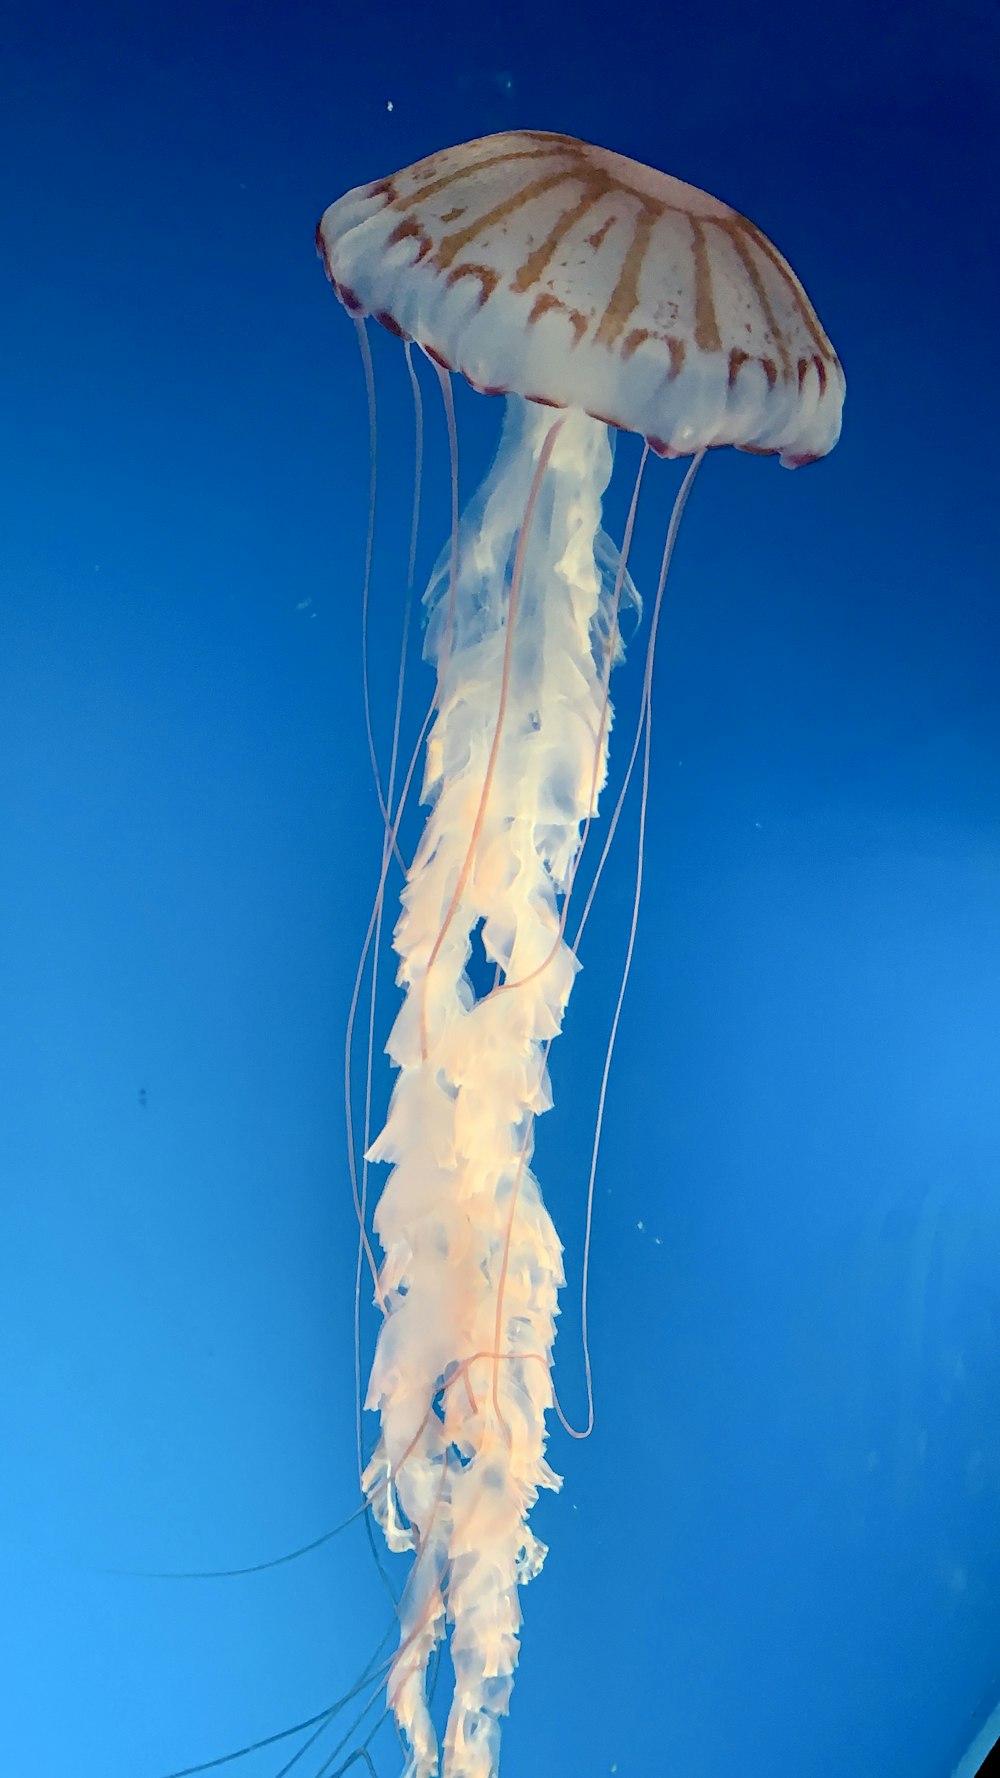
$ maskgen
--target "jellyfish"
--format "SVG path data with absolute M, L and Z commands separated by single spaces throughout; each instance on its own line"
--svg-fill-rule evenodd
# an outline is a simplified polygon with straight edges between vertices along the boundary
M 447 396 L 453 371 L 479 391 L 507 398 L 494 465 L 461 518 L 428 589 L 424 653 L 437 672 L 421 790 L 427 822 L 406 873 L 394 938 L 402 1000 L 386 1048 L 396 1073 L 385 1123 L 367 1157 L 390 1168 L 373 1219 L 383 1258 L 373 1273 L 381 1320 L 365 1405 L 380 1419 L 362 1487 L 391 1549 L 412 1551 L 386 1693 L 407 1751 L 407 1778 L 457 1778 L 493 1778 L 518 1655 L 522 1585 L 538 1572 L 547 1551 L 527 1523 L 540 1489 L 560 1486 L 545 1457 L 562 1247 L 531 1167 L 535 1119 L 552 1104 L 547 1063 L 580 965 L 565 922 L 579 858 L 605 784 L 611 728 L 610 671 L 623 654 L 622 607 L 632 588 L 625 561 L 637 496 L 620 553 L 601 532 L 602 499 L 611 475 L 613 429 L 639 433 L 647 456 L 691 460 L 672 518 L 650 630 L 653 637 L 677 521 L 693 474 L 709 449 L 729 445 L 797 467 L 828 454 L 838 439 L 845 382 L 838 359 L 798 278 L 763 233 L 729 206 L 677 179 L 567 136 L 526 130 L 487 137 L 440 152 L 342 197 L 323 214 L 316 239 L 335 293 L 360 328 L 369 315 L 434 363 Z M 455 1683 L 441 1749 L 426 1695 L 431 1655 L 447 1637 Z M 469 967 L 474 946 L 491 962 L 494 984 L 477 993 Z M 650 646 L 643 692 L 648 737 Z

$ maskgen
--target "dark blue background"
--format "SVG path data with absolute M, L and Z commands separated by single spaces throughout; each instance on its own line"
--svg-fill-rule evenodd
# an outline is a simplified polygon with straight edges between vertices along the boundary
M 707 462 L 682 532 L 658 667 L 650 841 L 638 953 L 611 1090 L 598 1195 L 592 1309 L 599 1425 L 589 1445 L 552 1440 L 567 1486 L 536 1513 L 552 1554 L 526 1598 L 525 1648 L 503 1755 L 507 1778 L 706 1778 L 738 1763 L 745 1778 L 938 1778 L 952 1771 L 1000 1698 L 1000 1128 L 1000 742 L 996 412 L 998 11 L 986 0 L 934 5 L 526 4 L 372 8 L 268 3 L 47 6 L 7 0 L 0 113 L 3 201 L 0 693 L 0 1199 L 2 1767 L 15 1778 L 148 1778 L 219 1755 L 318 1710 L 353 1682 L 389 1611 L 359 1523 L 312 1556 L 244 1580 L 154 1582 L 103 1571 L 240 1567 L 296 1548 L 353 1510 L 352 1219 L 343 1155 L 342 1030 L 380 842 L 360 711 L 359 598 L 367 491 L 364 395 L 354 339 L 312 253 L 313 225 L 333 196 L 448 142 L 515 125 L 570 131 L 668 169 L 745 209 L 792 258 L 844 359 L 849 384 L 843 440 L 829 462 L 804 472 L 726 453 Z M 553 1071 L 557 1105 L 539 1131 L 538 1169 L 568 1248 L 558 1379 L 568 1410 L 583 1411 L 577 1288 L 589 1126 L 631 894 L 633 824 L 612 864 Z M 375 588 L 375 717 L 386 736 L 412 469 L 408 393 L 399 345 L 376 341 L 384 491 Z M 427 569 L 448 525 L 443 425 L 431 406 L 422 562 Z M 635 565 L 647 589 L 678 472 L 653 466 Z M 465 493 L 487 458 L 500 407 L 466 394 L 459 404 Z M 641 642 L 618 682 L 622 742 L 635 711 Z M 295 1744 L 223 1769 L 273 1776 Z M 379 1778 L 402 1763 L 387 1727 L 372 1742 Z M 328 1738 L 295 1771 L 318 1772 Z

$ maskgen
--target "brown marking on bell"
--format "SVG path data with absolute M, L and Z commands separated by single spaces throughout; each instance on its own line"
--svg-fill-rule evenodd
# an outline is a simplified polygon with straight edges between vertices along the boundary
M 519 133 L 537 142 L 549 144 L 552 149 L 563 148 L 577 151 L 585 149 L 587 145 L 580 139 L 564 133 L 531 130 L 527 130 Z
M 317 254 L 322 258 L 327 275 L 331 282 L 334 282 L 330 268 L 325 242 L 322 231 L 322 218 L 316 227 L 314 239 Z
M 568 403 L 556 399 L 537 394 L 528 394 L 525 399 L 535 404 L 554 409 L 564 409 Z
M 476 394 L 487 396 L 496 396 L 505 395 L 509 393 L 505 387 L 485 385 L 479 382 L 463 369 L 460 374 Z
M 721 350 L 722 344 L 715 308 L 712 287 L 712 271 L 704 227 L 699 219 L 690 215 L 689 220 L 692 233 L 692 249 L 695 277 L 695 341 L 700 350 L 712 352 Z
M 623 360 L 628 360 L 645 341 L 652 337 L 650 330 L 645 328 L 636 328 L 631 330 L 622 343 L 621 354 Z
M 448 269 L 460 253 L 485 232 L 506 221 L 521 208 L 561 184 L 568 175 L 564 168 L 554 173 L 544 175 L 510 194 L 472 222 L 442 238 L 436 252 L 436 262 L 441 269 Z
M 355 292 L 346 285 L 334 281 L 334 288 L 338 297 L 349 313 L 357 315 L 365 312 L 365 305 Z
M 626 251 L 619 277 L 595 334 L 595 342 L 610 346 L 616 343 L 638 305 L 638 281 L 656 218 L 654 209 L 644 205 L 635 221 L 633 238 Z
M 779 447 L 766 447 L 750 444 L 737 444 L 735 448 L 744 453 L 764 456 L 777 455 Z
M 667 336 L 667 343 L 670 356 L 670 366 L 667 380 L 672 381 L 681 373 L 686 357 L 686 343 L 683 339 L 672 336 Z
M 433 244 L 432 239 L 416 221 L 410 218 L 405 218 L 393 228 L 386 242 L 388 248 L 408 239 L 416 239 L 421 241 L 416 263 L 423 259 L 432 250 Z
M 449 286 L 466 277 L 474 277 L 480 281 L 479 307 L 483 306 L 495 289 L 500 275 L 491 267 L 473 262 L 462 262 L 452 267 L 445 281 Z
M 465 212 L 465 206 L 455 206 L 446 212 L 442 213 L 441 222 L 449 224 L 459 219 Z
M 783 377 L 791 378 L 791 362 L 786 339 L 764 284 L 759 267 L 743 235 L 743 229 L 748 231 L 752 240 L 761 243 L 767 240 L 741 217 L 737 225 L 721 224 L 741 262 L 754 291 L 772 338 L 780 355 Z M 779 260 L 778 266 L 789 285 L 794 288 L 793 282 L 785 273 Z
M 535 324 L 545 314 L 556 310 L 569 320 L 574 332 L 573 344 L 577 345 L 587 331 L 587 319 L 580 311 L 571 309 L 557 297 L 550 293 L 543 293 L 536 298 L 528 317 L 528 325 Z
M 623 423 L 612 417 L 596 411 L 592 409 L 587 409 L 590 417 L 614 430 L 627 430 Z
M 646 442 L 653 453 L 663 459 L 673 459 L 681 454 L 667 442 L 654 435 L 647 435 Z
M 817 354 L 813 359 L 819 379 L 820 393 L 821 398 L 826 392 L 828 379 L 826 365 L 822 357 Z M 811 461 L 818 459 L 807 459 Z
M 778 368 L 773 359 L 769 357 L 761 356 L 758 360 L 765 372 L 767 379 L 769 388 L 773 389 L 776 385 L 778 378 Z
M 599 251 L 609 231 L 617 219 L 613 213 L 608 215 L 596 230 L 585 238 L 587 244 L 595 253 Z
M 797 362 L 797 378 L 799 391 L 801 392 L 807 374 L 813 363 L 813 359 L 800 357 Z
M 598 169 L 586 179 L 587 188 L 576 204 L 564 211 L 547 236 L 529 255 L 519 268 L 510 287 L 517 293 L 523 293 L 539 280 L 564 238 L 603 194 L 607 183 Z
M 451 372 L 453 367 L 446 357 L 439 352 L 433 347 L 428 345 L 424 342 L 420 342 L 424 353 L 434 362 L 447 371 Z
M 573 151 L 585 151 L 587 145 L 572 137 L 551 136 L 544 132 L 507 132 L 507 139 L 530 140 L 541 146 L 498 149 L 485 153 L 475 161 L 462 160 L 451 172 L 434 175 L 427 184 L 410 195 L 405 201 L 408 205 L 427 196 L 432 196 L 457 180 L 476 176 L 479 172 L 507 164 L 551 158 L 554 154 L 568 150 L 574 159 Z M 442 164 L 455 154 L 464 155 L 473 149 L 487 149 L 497 137 L 481 137 L 454 149 L 438 151 L 405 169 L 403 173 L 414 173 L 423 168 L 430 170 L 436 165 Z
M 748 362 L 750 355 L 739 348 L 734 348 L 730 350 L 728 361 L 728 388 L 734 388 L 739 372 L 744 364 Z
M 437 176 L 405 197 L 397 195 L 397 206 L 402 209 L 412 210 L 458 181 L 475 179 L 482 171 L 514 162 L 551 158 L 551 151 L 530 149 L 518 152 L 506 151 L 487 157 L 473 164 L 462 164 L 451 172 Z M 568 174 L 565 168 L 549 178 L 551 183 L 557 183 Z M 478 223 L 473 226 L 473 233 L 480 227 Z
M 766 236 L 750 220 L 740 217 L 740 225 L 782 277 L 791 293 L 797 308 L 821 356 L 828 362 L 836 362 L 836 354 L 804 289 L 791 269 Z
M 392 334 L 401 339 L 405 340 L 409 337 L 388 310 L 375 312 L 374 319 Z

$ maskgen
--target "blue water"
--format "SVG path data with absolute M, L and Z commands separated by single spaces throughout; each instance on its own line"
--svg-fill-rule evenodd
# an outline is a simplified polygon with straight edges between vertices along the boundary
M 611 1086 L 597 1199 L 591 1313 L 598 1423 L 589 1444 L 553 1434 L 551 1457 L 567 1482 L 535 1515 L 550 1558 L 524 1597 L 526 1633 L 502 1765 L 507 1778 L 705 1778 L 738 1763 L 745 1778 L 945 1778 L 1000 1702 L 1000 1118 L 1000 725 L 994 372 L 998 253 L 986 218 L 996 151 L 998 16 L 986 5 L 666 8 L 661 4 L 347 9 L 313 4 L 32 6 L 9 6 L 0 129 L 6 246 L 0 552 L 0 1604 L 4 1770 L 19 1778 L 151 1778 L 221 1756 L 311 1716 L 351 1687 L 392 1617 L 360 1520 L 310 1556 L 242 1579 L 157 1581 L 108 1572 L 249 1567 L 319 1537 L 357 1505 L 352 1338 L 354 1243 L 343 1139 L 342 1033 L 380 845 L 361 710 L 359 608 L 368 478 L 364 389 L 353 333 L 313 257 L 312 228 L 331 198 L 451 140 L 526 125 L 572 132 L 670 170 L 745 209 L 793 260 L 843 359 L 849 383 L 843 438 L 830 460 L 805 471 L 720 452 L 707 461 L 683 524 L 658 659 L 649 847 L 637 954 Z M 584 1410 L 577 1291 L 590 1126 L 630 905 L 635 816 L 614 855 L 553 1069 L 556 1108 L 540 1127 L 536 1168 L 568 1249 L 557 1378 L 568 1413 Z M 372 636 L 376 728 L 387 737 L 407 545 L 413 420 L 399 343 L 374 340 L 382 457 Z M 427 464 L 420 562 L 426 576 L 448 529 L 445 428 L 428 378 Z M 470 493 L 495 441 L 499 407 L 463 391 L 459 403 L 462 486 Z M 632 566 L 648 592 L 678 471 L 656 464 Z M 637 711 L 642 634 L 616 684 L 622 742 Z M 222 1770 L 276 1778 L 301 1735 Z M 620 532 L 636 450 L 624 440 L 608 520 Z M 377 1778 L 403 1764 L 387 1723 L 370 1743 Z M 337 1741 L 330 1727 L 293 1771 L 315 1778 Z

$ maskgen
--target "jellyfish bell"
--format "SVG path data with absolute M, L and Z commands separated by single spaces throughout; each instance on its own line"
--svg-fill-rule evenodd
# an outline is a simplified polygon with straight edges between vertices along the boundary
M 601 530 L 602 498 L 613 468 L 609 426 L 639 433 L 654 454 L 693 459 L 672 516 L 650 628 L 643 693 L 647 783 L 652 654 L 667 564 L 690 480 L 706 449 L 728 444 L 797 466 L 827 454 L 838 438 L 845 381 L 837 358 L 798 279 L 768 239 L 729 206 L 663 174 L 565 136 L 516 131 L 448 149 L 342 197 L 324 213 L 317 240 L 337 296 L 361 327 L 367 315 L 423 350 L 442 376 L 457 370 L 478 390 L 508 396 L 500 449 L 429 587 L 425 652 L 438 674 L 423 785 L 427 822 L 406 876 L 394 938 L 403 1000 L 386 1048 L 397 1071 L 385 1125 L 366 1156 L 391 1168 L 373 1219 L 383 1254 L 375 1291 L 382 1318 L 365 1405 L 379 1414 L 379 1435 L 361 1480 L 391 1547 L 413 1551 L 387 1693 L 408 1750 L 407 1778 L 433 1778 L 440 1756 L 426 1691 L 431 1653 L 449 1633 L 454 1688 L 443 1745 L 445 1778 L 493 1778 L 518 1652 L 519 1590 L 546 1555 L 526 1522 L 540 1488 L 560 1485 L 544 1458 L 562 1249 L 531 1168 L 534 1119 L 550 1107 L 547 1050 L 560 1028 L 578 964 L 565 924 L 580 854 L 605 783 L 610 727 L 609 674 L 622 653 L 620 613 L 638 482 L 619 556 Z M 475 936 L 495 970 L 494 986 L 477 995 L 469 969 Z
M 725 443 L 779 455 L 788 467 L 814 460 L 831 450 L 839 434 L 845 379 L 809 299 L 786 261 L 757 228 L 727 205 L 663 173 L 565 136 L 518 131 L 482 139 L 432 155 L 395 175 L 355 189 L 325 211 L 317 236 L 334 289 L 351 313 L 372 315 L 483 391 L 514 394 L 590 414 L 646 437 L 658 452 L 680 456 Z

